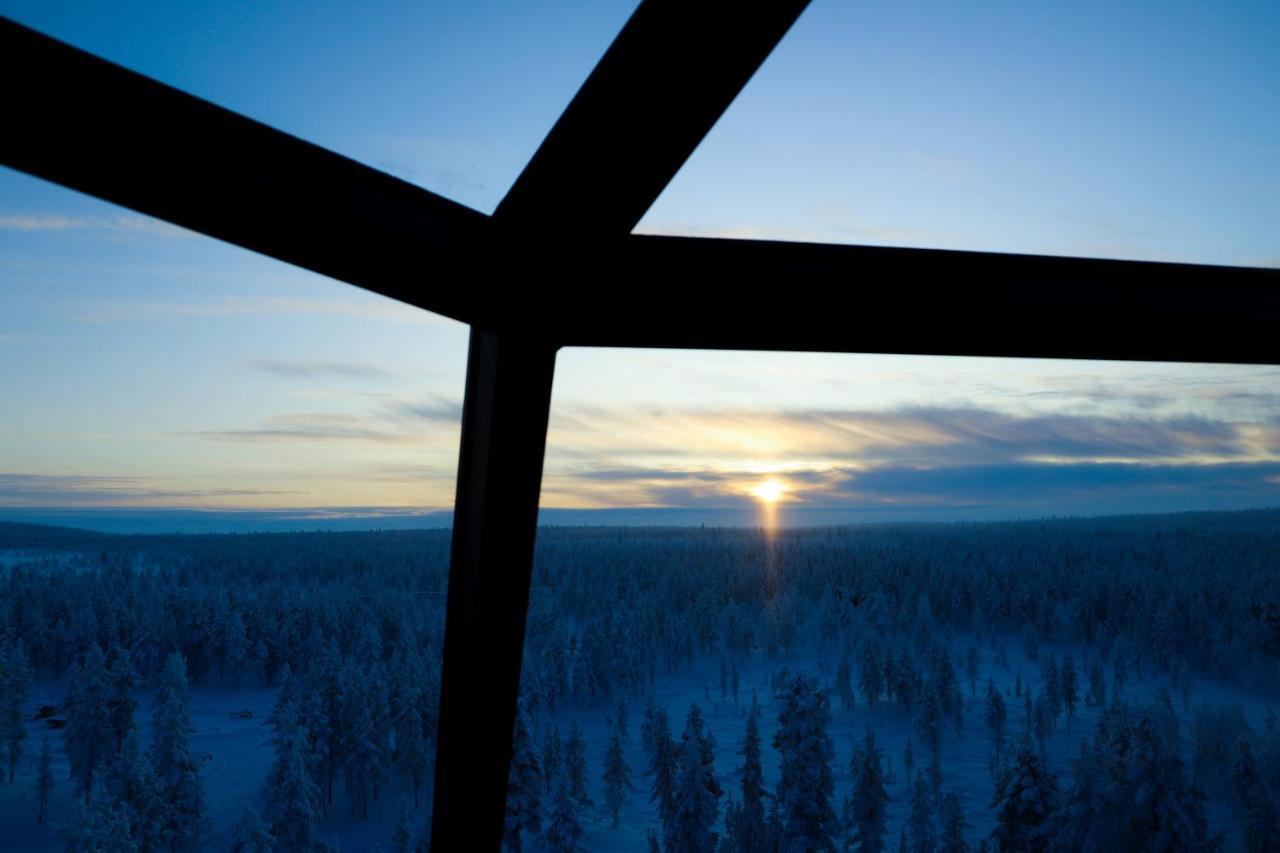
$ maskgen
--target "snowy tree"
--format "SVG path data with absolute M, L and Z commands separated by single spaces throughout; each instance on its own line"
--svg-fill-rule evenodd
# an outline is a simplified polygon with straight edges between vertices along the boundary
M 1043 672 L 1043 689 L 1042 694 L 1051 723 L 1051 728 L 1056 728 L 1058 718 L 1062 713 L 1064 702 L 1058 664 L 1054 656 L 1050 654 L 1046 661 Z
M 279 850 L 306 853 L 322 849 L 315 827 L 321 807 L 321 794 L 309 771 L 307 759 L 307 734 L 300 724 L 294 704 L 290 703 L 279 709 L 275 723 L 274 747 L 275 758 L 266 783 L 268 802 L 265 818 Z
M 1003 697 L 995 685 L 993 680 L 989 678 L 986 694 L 984 721 L 991 734 L 992 748 L 991 765 L 996 768 L 1000 765 L 1004 750 L 1008 713 Z
M 64 705 L 67 723 L 63 729 L 64 750 L 70 766 L 71 776 L 77 792 L 82 794 L 87 805 L 95 782 L 109 758 L 113 737 L 108 700 L 108 684 L 105 658 L 100 648 L 94 643 L 85 653 L 73 671 Z
M 834 783 L 831 766 L 835 751 L 827 729 L 831 716 L 827 697 L 813 678 L 800 674 L 787 680 L 784 689 L 783 706 L 778 719 L 779 727 L 772 742 L 781 757 L 776 799 L 782 822 L 782 850 L 833 850 L 836 818 L 832 802 Z
M 175 850 L 189 850 L 198 848 L 208 829 L 204 793 L 197 760 L 190 750 L 190 737 L 194 729 L 190 717 L 190 701 L 185 662 L 182 656 L 175 652 L 168 658 L 158 683 L 154 706 L 151 757 L 164 805 L 163 835 L 168 846 Z
M 16 767 L 21 757 L 26 733 L 26 723 L 24 709 L 32 677 L 28 658 L 21 640 L 0 649 L 0 736 L 9 782 L 14 780 Z
M 1067 714 L 1069 727 L 1079 701 L 1079 691 L 1078 676 L 1071 653 L 1067 653 L 1064 658 L 1060 674 L 1062 700 Z
M 990 808 L 996 810 L 997 827 L 991 832 L 991 840 L 997 851 L 1039 851 L 1047 848 L 1049 841 L 1049 821 L 1057 807 L 1057 783 L 1038 753 L 1024 745 L 1018 751 L 1012 764 L 1001 773 Z
M 884 674 L 882 666 L 882 651 L 874 640 L 869 640 L 863 645 L 859 664 L 859 687 L 865 696 L 868 707 L 874 709 L 876 702 L 884 689 Z
M 117 646 L 113 648 L 108 671 L 108 690 L 107 697 L 109 722 L 112 734 L 110 752 L 118 752 L 129 733 L 134 730 L 137 702 L 132 696 L 139 684 L 139 677 L 127 650 Z
M 921 776 L 916 779 L 909 805 L 908 827 L 910 842 L 910 850 L 914 853 L 934 853 L 937 841 L 933 815 L 933 806 L 927 781 Z
M 955 791 L 948 791 L 943 797 L 940 805 L 942 828 L 938 847 L 939 853 L 967 853 L 971 848 L 963 836 L 970 825 L 965 816 L 960 795 Z
M 1275 795 L 1260 772 L 1251 741 L 1245 737 L 1237 741 L 1236 753 L 1231 770 L 1234 791 L 1245 831 L 1245 849 L 1251 853 L 1280 849 L 1280 822 Z
M 64 849 L 67 853 L 140 853 L 139 847 L 134 840 L 126 807 L 110 796 L 95 788 L 91 788 L 89 797 L 76 820 L 61 831 L 66 845 Z
M 943 707 L 938 695 L 936 683 L 931 682 L 924 694 L 915 722 L 915 730 L 930 757 L 936 758 L 940 753 L 942 737 Z
M 567 853 L 578 849 L 578 842 L 582 835 L 583 831 L 578 815 L 580 805 L 570 788 L 566 773 L 562 772 L 556 781 L 550 805 L 550 811 L 542 837 L 544 849 L 553 853 Z
M 691 705 L 678 751 L 676 779 L 671 818 L 664 827 L 664 847 L 668 850 L 693 851 L 697 853 L 715 851 L 718 836 L 713 830 L 719 811 L 719 800 L 723 793 L 714 774 L 714 742 L 709 732 L 705 730 L 700 710 L 697 705 Z
M 126 736 L 119 752 L 113 758 L 105 774 L 105 791 L 120 807 L 129 824 L 132 842 L 142 851 L 155 851 L 167 846 L 175 850 L 192 848 L 168 844 L 165 825 L 166 807 L 160 786 L 150 762 L 142 749 L 136 728 L 131 728 Z
M 53 761 L 49 738 L 45 736 L 42 741 L 41 749 L 38 762 L 37 776 L 35 787 L 38 805 L 37 823 L 44 824 L 48 802 L 55 784 L 52 766 Z
M 660 821 L 665 828 L 670 822 L 673 816 L 678 757 L 678 751 L 670 731 L 668 716 L 665 710 L 651 706 L 653 713 L 646 712 L 643 736 L 649 743 L 649 765 L 646 775 L 652 776 L 651 801 L 656 802 Z
M 430 748 L 425 730 L 425 724 L 417 701 L 411 701 L 405 709 L 397 729 L 395 756 L 395 762 L 403 776 L 408 782 L 413 792 L 413 807 L 416 811 L 420 804 L 419 795 L 431 759 Z
M 231 853 L 273 853 L 276 849 L 276 839 L 271 834 L 258 812 L 251 803 L 246 803 L 245 811 L 236 826 L 235 837 L 232 844 Z
M 625 758 L 625 748 L 627 737 L 625 726 L 625 718 L 620 714 L 610 720 L 610 732 L 605 758 L 603 778 L 605 785 L 605 800 L 612 814 L 613 826 L 618 827 L 620 809 L 628 801 L 627 792 L 632 789 L 630 778 L 630 771 Z
M 576 721 L 571 724 L 569 735 L 565 744 L 564 759 L 564 770 L 570 793 L 582 809 L 593 807 L 593 803 L 587 792 L 586 785 L 587 767 L 585 753 L 585 741 Z
M 541 766 L 546 782 L 546 794 L 551 795 L 551 787 L 561 770 L 562 744 L 558 725 L 549 725 L 544 732 L 541 755 Z
M 867 853 L 881 853 L 885 848 L 887 806 L 889 798 L 886 788 L 881 749 L 877 746 L 874 733 L 868 728 L 863 744 L 855 749 L 850 768 L 854 789 L 845 802 L 843 812 L 846 842 Z
M 544 778 L 534 751 L 527 724 L 525 711 L 522 707 L 517 714 L 513 737 L 513 751 L 509 771 L 503 839 L 506 849 L 520 852 L 525 836 L 534 837 L 541 829 L 542 794 L 544 787 Z
M 853 708 L 855 704 L 855 698 L 852 673 L 853 667 L 850 651 L 847 647 L 841 656 L 836 673 L 836 685 L 840 695 L 842 710 L 847 711 Z
M 739 769 L 741 801 L 733 807 L 731 820 L 727 811 L 726 826 L 732 848 L 740 853 L 761 853 L 768 849 L 770 839 L 766 820 L 765 803 L 767 793 L 764 786 L 759 728 L 759 706 L 753 693 L 751 710 L 748 715 L 743 743 L 739 752 L 744 762 Z
M 1104 672 L 1100 661 L 1095 659 L 1089 666 L 1088 671 L 1089 688 L 1088 703 L 1094 706 L 1105 706 L 1107 698 L 1106 685 Z
M 392 841 L 394 853 L 411 853 L 412 830 L 407 800 L 402 796 L 400 802 L 398 818 Z
M 348 738 L 344 778 L 353 816 L 368 820 L 370 806 L 376 798 L 377 786 L 384 774 L 387 763 L 387 752 L 383 733 L 379 730 L 370 706 L 374 700 L 365 692 L 372 685 L 372 679 L 361 679 L 365 689 L 353 689 L 349 697 L 347 712 Z

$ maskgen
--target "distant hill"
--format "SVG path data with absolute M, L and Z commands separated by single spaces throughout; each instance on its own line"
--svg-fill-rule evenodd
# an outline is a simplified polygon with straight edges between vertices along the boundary
M 0 549 L 41 548 L 92 547 L 109 542 L 117 538 L 113 535 L 78 528 L 34 523 L 0 521 Z

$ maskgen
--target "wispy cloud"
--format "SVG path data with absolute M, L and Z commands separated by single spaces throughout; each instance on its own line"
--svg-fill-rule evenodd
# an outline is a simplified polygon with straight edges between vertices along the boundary
M 360 301 L 305 299 L 282 297 L 244 297 L 208 302 L 172 302 L 109 300 L 82 303 L 74 315 L 77 321 L 91 323 L 112 323 L 161 318 L 207 318 L 261 316 L 327 315 L 360 318 L 400 323 L 435 325 L 444 324 L 455 325 L 453 321 L 427 311 L 390 300 L 364 300 Z
M 1088 416 L 1067 414 L 1021 415 L 974 407 L 957 408 L 725 410 L 608 409 L 572 407 L 556 411 L 548 449 L 543 499 L 551 506 L 723 506 L 750 503 L 749 488 L 769 474 L 787 481 L 793 501 L 804 503 L 914 503 L 970 505 L 974 502 L 1084 500 L 1089 496 L 1127 494 L 1147 501 L 1173 494 L 1229 494 L 1235 499 L 1280 499 L 1270 480 L 1280 468 L 1274 424 L 1195 417 Z
M 222 499 L 251 498 L 302 494 L 302 492 L 287 490 L 233 489 L 190 489 L 166 487 L 149 478 L 122 476 L 49 475 L 16 473 L 0 473 L 0 506 L 104 506 L 171 505 L 177 502 Z
M 123 234 L 144 234 L 175 238 L 193 236 L 192 232 L 163 221 L 139 215 L 121 215 L 110 217 L 83 217 L 58 214 L 12 214 L 0 214 L 0 229 L 24 233 L 82 231 L 95 231 L 118 235 Z
M 269 417 L 261 427 L 253 428 L 193 431 L 182 433 L 187 436 L 220 441 L 307 441 L 330 441 L 334 440 L 397 443 L 412 440 L 412 436 L 380 428 L 361 417 L 353 415 L 326 413 L 298 413 Z
M 290 360 L 276 359 L 253 359 L 248 362 L 248 366 L 257 371 L 288 378 L 321 378 L 376 379 L 391 377 L 395 375 L 392 371 L 373 364 L 352 362 Z

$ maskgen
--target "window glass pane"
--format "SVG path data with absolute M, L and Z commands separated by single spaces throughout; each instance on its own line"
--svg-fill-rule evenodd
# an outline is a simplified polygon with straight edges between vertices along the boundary
M 815 0 L 640 224 L 648 232 L 1266 266 L 1280 263 L 1280 120 L 1280 53 L 1276 52 L 1277 8 L 1270 2 L 1021 4 L 988 0 L 976 2 L 853 3 Z
M 5 713 L 5 784 L 0 785 L 0 834 L 5 850 L 59 850 L 73 837 L 115 837 L 127 815 L 134 839 L 168 831 L 165 848 L 225 850 L 258 819 L 287 845 L 308 834 L 346 849 L 390 848 L 402 818 L 415 843 L 429 823 L 445 591 L 467 334 L 460 324 L 7 171 L 0 196 L 31 203 L 0 214 L 0 549 L 0 695 Z
M 196 3 L 137 0 L 110 3 L 0 0 L 0 14 L 118 63 L 489 213 L 496 206 L 635 7 L 635 0 L 596 2 L 419 2 L 341 3 L 330 0 Z
M 782 849 L 841 849 L 857 837 L 891 847 L 949 835 L 975 847 L 1007 833 L 1051 833 L 1071 849 L 1139 849 L 1163 831 L 1191 848 L 1220 832 L 1229 849 L 1243 848 L 1249 825 L 1239 786 L 1241 761 L 1253 761 L 1257 778 L 1275 779 L 1280 738 L 1271 704 L 1277 686 L 1275 613 L 1280 578 L 1280 367 L 846 355 L 570 349 L 559 356 L 522 677 L 522 704 L 508 804 L 509 825 L 546 844 L 577 831 L 586 850 L 643 849 L 651 834 L 668 850 L 703 849 L 711 832 L 731 839 L 735 851 L 781 835 Z M 1043 785 L 1047 806 L 1015 806 L 1008 793 L 1015 784 Z M 1274 793 L 1255 787 L 1251 808 L 1275 809 Z M 536 800 L 540 823 L 524 822 Z

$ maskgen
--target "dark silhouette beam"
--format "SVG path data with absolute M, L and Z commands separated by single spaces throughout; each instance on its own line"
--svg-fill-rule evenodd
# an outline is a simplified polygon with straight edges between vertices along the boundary
M 4 84 L 0 161 L 13 168 L 330 277 L 385 294 L 447 316 L 470 321 L 480 315 L 474 295 L 456 284 L 470 253 L 489 223 L 485 215 L 398 179 L 0 18 L 0 71 Z
M 450 578 L 432 832 L 433 850 L 494 849 L 500 848 L 532 568 L 542 467 L 553 380 L 555 341 L 545 336 L 546 311 L 562 301 L 545 297 L 570 283 L 547 279 L 538 261 L 549 260 L 541 237 L 565 229 L 581 248 L 595 235 L 625 237 L 807 4 L 793 0 L 746 6 L 715 0 L 644 0 L 494 214 L 501 235 L 485 271 L 490 292 L 507 312 L 487 328 L 472 326 Z
M 629 233 L 806 7 L 810 0 L 774 0 L 746 3 L 736 0 L 643 0 L 494 213 L 499 222 L 524 230 L 585 236 Z
M 469 351 L 449 577 L 432 824 L 432 850 L 499 850 L 502 840 L 507 782 L 520 674 L 555 353 L 553 346 L 513 335 L 503 336 L 473 328 Z
M 545 296 L 539 326 L 560 345 L 780 350 L 1249 363 L 1280 363 L 1280 270 L 972 252 L 756 241 L 632 236 L 616 241 L 596 241 L 582 249 L 538 260 L 545 269 L 562 269 L 563 288 Z

